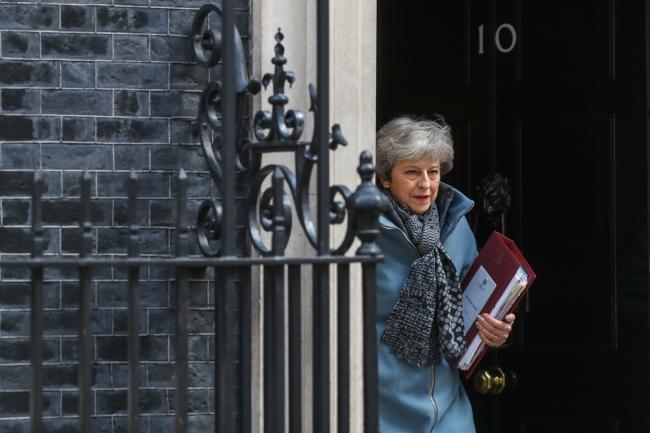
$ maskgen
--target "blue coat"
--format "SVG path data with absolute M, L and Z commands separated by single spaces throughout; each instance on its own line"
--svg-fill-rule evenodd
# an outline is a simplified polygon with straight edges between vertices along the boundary
M 431 367 L 416 368 L 395 357 L 379 339 L 386 325 L 387 320 L 413 262 L 418 256 L 417 250 L 404 233 L 382 214 L 380 218 L 381 232 L 377 242 L 386 259 L 377 266 L 377 332 L 379 391 L 379 433 L 475 433 L 471 407 L 457 371 L 443 359 L 440 363 Z M 441 183 L 436 201 L 441 218 L 441 240 L 462 279 L 477 255 L 476 241 L 465 216 L 473 206 L 473 202 L 453 187 Z

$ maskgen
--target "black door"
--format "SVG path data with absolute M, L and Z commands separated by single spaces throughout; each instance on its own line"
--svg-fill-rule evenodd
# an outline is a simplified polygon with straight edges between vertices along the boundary
M 431 2 L 411 3 L 409 8 L 390 0 L 379 0 L 378 125 L 398 114 L 443 115 L 453 128 L 456 153 L 455 169 L 446 180 L 472 196 L 481 180 L 490 171 L 507 176 L 512 187 L 512 206 L 506 220 L 506 234 L 517 241 L 539 276 L 520 312 L 512 345 L 487 356 L 482 367 L 496 365 L 519 379 L 500 395 L 478 395 L 466 384 L 472 398 L 479 432 L 650 432 L 649 410 L 648 205 L 646 5 L 644 1 L 597 0 L 549 1 L 534 0 Z

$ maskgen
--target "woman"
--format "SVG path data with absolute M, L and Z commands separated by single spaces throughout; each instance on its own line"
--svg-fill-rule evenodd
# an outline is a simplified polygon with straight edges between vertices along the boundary
M 379 131 L 377 139 L 377 180 L 390 202 L 388 211 L 380 217 L 381 229 L 378 243 L 386 258 L 377 268 L 377 315 L 380 433 L 475 433 L 471 407 L 457 371 L 449 362 L 465 350 L 461 297 L 459 284 L 477 255 L 476 242 L 465 217 L 474 203 L 457 190 L 441 182 L 439 177 L 452 169 L 453 151 L 450 130 L 443 122 L 400 117 L 390 121 Z M 515 315 L 508 315 L 503 322 L 486 315 L 478 317 L 476 324 L 483 342 L 490 347 L 499 347 L 508 338 Z

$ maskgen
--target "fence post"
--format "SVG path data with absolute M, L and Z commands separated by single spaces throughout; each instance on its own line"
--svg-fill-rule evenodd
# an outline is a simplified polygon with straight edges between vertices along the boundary
M 90 287 L 92 270 L 90 266 L 82 265 L 79 269 L 80 303 L 80 357 L 78 369 L 79 378 L 78 382 L 79 390 L 79 427 L 81 432 L 90 432 L 91 402 L 91 384 L 92 376 L 91 367 L 92 363 L 91 324 L 91 314 L 92 310 L 91 299 L 91 291 Z M 81 217 L 80 222 L 81 238 L 80 259 L 90 258 L 93 241 L 92 234 L 92 226 L 90 212 L 90 205 L 91 177 L 88 171 L 84 171 L 81 180 Z
M 302 297 L 301 276 L 301 270 L 300 265 L 288 265 L 288 277 L 289 333 L 289 433 L 300 433 L 302 428 L 302 373 L 303 365 L 302 367 L 301 302 Z
M 139 433 L 139 376 L 138 372 L 139 356 L 139 319 L 138 314 L 139 296 L 138 289 L 140 266 L 128 266 L 128 383 L 128 433 Z M 128 243 L 128 256 L 135 259 L 139 254 L 139 229 L 137 223 L 137 185 L 138 179 L 136 173 L 132 170 L 129 176 L 127 185 L 128 193 L 129 232 Z
M 378 429 L 378 399 L 377 395 L 378 379 L 376 321 L 376 262 L 362 263 L 363 331 L 364 410 L 364 432 L 375 433 Z M 379 234 L 379 213 L 387 208 L 388 204 L 386 198 L 372 182 L 374 168 L 370 152 L 364 151 L 360 156 L 360 161 L 357 171 L 363 181 L 354 194 L 352 206 L 355 212 L 355 227 L 357 236 L 361 242 L 361 246 L 356 251 L 356 255 L 379 256 L 381 252 L 375 242 Z
M 31 267 L 31 328 L 30 333 L 31 343 L 30 410 L 31 433 L 39 433 L 43 432 L 42 415 L 42 390 L 43 384 L 42 373 L 43 331 L 43 267 Z M 41 222 L 42 210 L 41 196 L 43 187 L 42 172 L 35 172 L 33 182 L 32 205 L 32 259 L 36 259 L 42 255 L 44 242 L 43 229 Z
M 338 319 L 337 351 L 338 357 L 337 361 L 338 377 L 337 387 L 338 395 L 338 433 L 349 433 L 350 429 L 350 318 L 350 265 L 346 263 L 337 265 L 337 297 L 338 305 L 337 309 Z
M 187 433 L 187 407 L 188 335 L 188 292 L 187 269 L 182 266 L 176 265 L 176 284 L 177 288 L 176 303 L 177 308 L 176 315 L 175 362 L 175 433 Z M 178 177 L 176 202 L 177 206 L 176 245 L 176 257 L 186 257 L 189 253 L 189 240 L 188 217 L 186 207 L 187 174 L 181 169 Z

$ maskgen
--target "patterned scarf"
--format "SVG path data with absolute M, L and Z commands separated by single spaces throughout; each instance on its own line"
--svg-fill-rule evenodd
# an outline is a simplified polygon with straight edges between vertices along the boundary
M 462 300 L 457 274 L 454 265 L 442 245 L 440 238 L 440 224 L 437 206 L 434 202 L 430 209 L 422 215 L 414 214 L 404 205 L 396 201 L 391 194 L 386 193 L 391 204 L 386 215 L 401 229 L 406 233 L 421 255 L 411 266 L 409 274 L 401 289 L 382 335 L 381 339 L 397 357 L 416 367 L 422 367 L 438 363 L 443 355 L 448 359 L 455 358 L 465 351 Z

